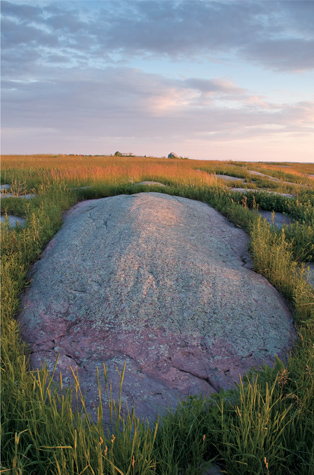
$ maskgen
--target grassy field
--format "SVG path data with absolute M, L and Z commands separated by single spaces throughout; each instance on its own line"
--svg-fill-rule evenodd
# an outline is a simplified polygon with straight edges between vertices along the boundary
M 204 474 L 213 460 L 227 474 L 314 474 L 314 293 L 308 281 L 307 263 L 314 260 L 314 178 L 314 165 L 307 164 L 200 161 L 146 157 L 105 157 L 35 155 L 31 156 L 2 156 L 1 184 L 10 184 L 14 196 L 1 199 L 1 212 L 27 218 L 25 227 L 10 228 L 8 222 L 1 225 L 2 260 L 1 265 L 1 458 L 0 473 L 17 474 L 148 474 Z M 149 190 L 182 196 L 208 203 L 250 234 L 250 250 L 256 271 L 265 276 L 291 304 L 299 338 L 286 362 L 278 360 L 273 368 L 265 367 L 252 372 L 233 391 L 223 392 L 209 399 L 191 397 L 157 423 L 139 421 L 136 416 L 136 406 L 127 414 L 121 414 L 120 401 L 110 400 L 110 388 L 106 383 L 106 368 L 98 375 L 99 391 L 108 391 L 109 407 L 98 406 L 98 423 L 93 423 L 84 409 L 84 396 L 80 393 L 79 380 L 72 389 L 55 383 L 45 369 L 35 372 L 29 368 L 26 348 L 21 340 L 16 317 L 19 306 L 19 295 L 28 283 L 27 275 L 31 264 L 37 260 L 48 242 L 61 226 L 63 212 L 80 200 L 140 192 Z M 261 219 L 257 212 L 258 208 L 285 213 L 296 221 L 291 227 L 280 230 Z M 102 425 L 103 411 L 110 411 L 114 427 L 110 432 Z M 166 187 L 151 187 L 135 184 L 145 180 L 162 182 Z M 245 181 L 225 181 L 217 175 L 228 175 Z M 36 197 L 30 200 L 20 197 L 28 193 L 35 193 Z M 254 192 L 234 191 L 235 187 L 258 190 Z M 292 194 L 291 198 L 272 192 Z M 77 406 L 72 404 L 73 396 L 78 402 Z M 255 171 L 267 176 L 253 174 L 249 171 Z

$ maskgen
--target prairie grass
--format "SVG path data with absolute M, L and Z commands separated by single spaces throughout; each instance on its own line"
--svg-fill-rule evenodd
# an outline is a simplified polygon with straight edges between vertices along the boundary
M 46 474 L 204 474 L 211 462 L 215 460 L 228 474 L 314 474 L 314 297 L 303 262 L 313 259 L 314 199 L 314 184 L 293 199 L 262 193 L 234 193 L 215 177 L 215 173 L 232 173 L 233 168 L 246 175 L 245 168 L 261 169 L 261 164 L 237 164 L 134 157 L 117 157 L 4 156 L 1 182 L 19 186 L 23 193 L 36 191 L 37 197 L 27 202 L 21 198 L 3 198 L 1 211 L 22 216 L 27 220 L 26 226 L 12 229 L 7 222 L 1 225 L 2 260 L 1 325 L 1 473 L 36 475 Z M 174 412 L 170 412 L 156 423 L 138 420 L 135 407 L 122 414 L 121 396 L 117 402 L 112 399 L 105 368 L 97 375 L 99 391 L 107 391 L 108 407 L 103 407 L 99 402 L 97 422 L 93 422 L 86 412 L 78 378 L 72 389 L 63 385 L 62 380 L 57 384 L 45 368 L 35 372 L 29 368 L 27 349 L 21 340 L 16 316 L 19 305 L 19 295 L 28 283 L 27 276 L 30 265 L 39 258 L 46 245 L 62 224 L 62 213 L 79 200 L 143 191 L 151 189 L 202 201 L 215 207 L 237 225 L 249 232 L 251 237 L 250 248 L 256 271 L 265 276 L 290 302 L 299 339 L 285 361 L 277 360 L 272 368 L 267 366 L 252 371 L 234 390 L 220 393 L 211 398 L 189 397 Z M 258 207 L 287 214 L 297 221 L 293 226 L 279 231 L 258 216 Z M 167 188 L 134 187 L 134 183 L 146 180 L 161 181 Z M 299 164 L 294 170 L 305 175 L 314 172 L 308 164 L 304 169 Z M 103 427 L 104 410 L 111 416 L 111 427 Z M 74 189 L 82 186 L 91 186 L 86 189 Z M 120 384 L 120 392 L 123 384 L 123 372 Z

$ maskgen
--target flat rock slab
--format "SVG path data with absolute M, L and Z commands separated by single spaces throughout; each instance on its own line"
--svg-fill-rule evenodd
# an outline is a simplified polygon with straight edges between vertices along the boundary
M 246 181 L 242 178 L 226 175 L 223 175 L 218 174 L 214 175 L 218 178 L 222 179 L 226 181 L 240 181 L 242 182 Z
M 33 194 L 17 195 L 10 193 L 0 193 L 0 198 L 16 198 L 31 199 L 35 197 L 37 195 Z
M 250 170 L 246 169 L 246 170 L 248 173 L 264 177 L 269 178 L 269 176 L 262 173 L 254 170 Z M 272 176 L 271 178 L 273 178 Z
M 289 226 L 291 225 L 291 224 L 294 220 L 290 218 L 282 213 L 277 212 L 273 214 L 271 211 L 259 210 L 258 212 L 269 224 L 273 224 L 277 227 L 280 228 L 285 224 Z
M 31 281 L 22 298 L 22 310 L 19 316 L 23 338 L 32 347 L 31 363 L 35 369 L 47 362 L 49 371 L 53 369 L 58 354 L 57 375 L 61 369 L 64 383 L 72 381 L 70 366 L 78 373 L 83 393 L 87 393 L 86 404 L 91 413 L 98 402 L 96 367 L 102 371 L 103 363 L 108 367 L 108 378 L 113 384 L 113 396 L 117 398 L 119 387 L 119 378 L 116 368 L 121 371 L 126 361 L 126 371 L 122 394 L 129 407 L 135 402 L 136 414 L 140 417 L 154 418 L 168 408 L 175 408 L 179 400 L 190 394 L 209 395 L 223 388 L 229 388 L 249 369 L 265 362 L 271 364 L 274 354 L 283 357 L 295 334 L 289 311 L 278 293 L 267 280 L 246 267 L 248 235 L 230 223 L 217 211 L 205 204 L 187 199 L 158 193 L 141 193 L 81 202 L 66 213 L 63 227 L 52 240 L 32 270 Z
M 263 174 L 263 173 L 252 170 L 246 170 L 248 173 L 263 177 L 264 178 L 266 178 L 273 181 L 279 182 L 282 181 L 278 178 L 274 177 L 270 175 Z
M 295 186 L 306 186 L 308 185 L 299 184 L 292 182 L 288 182 L 278 178 L 255 171 L 251 170 L 247 170 L 249 173 L 261 176 L 269 179 L 270 180 L 277 182 L 280 182 L 285 184 L 289 184 Z
M 294 195 L 283 193 L 276 192 L 270 191 L 263 189 L 255 189 L 237 188 L 231 188 L 231 191 L 245 193 L 250 192 L 261 193 L 265 193 L 283 196 L 289 198 L 293 198 L 297 196 L 295 195 Z
M 25 222 L 26 224 L 26 219 L 12 215 L 7 215 L 8 221 L 10 226 L 14 227 L 18 225 L 20 225 L 24 226 Z M 6 220 L 6 216 L 1 216 L 0 219 L 3 224 Z

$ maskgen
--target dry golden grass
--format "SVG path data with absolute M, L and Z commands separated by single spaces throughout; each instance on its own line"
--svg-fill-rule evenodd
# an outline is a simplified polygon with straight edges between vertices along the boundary
M 265 163 L 263 164 L 259 164 L 260 168 L 271 170 L 274 170 L 299 176 L 305 176 L 309 174 L 314 174 L 314 164 L 298 163 L 293 164 L 289 163 L 285 163 L 281 165 L 274 164 L 276 165 L 270 164 Z
M 217 178 L 206 172 L 196 169 L 203 164 L 208 164 L 208 162 L 187 160 L 176 160 L 141 157 L 121 157 L 109 156 L 97 157 L 33 155 L 27 156 L 12 156 L 4 155 L 2 159 L 3 176 L 7 172 L 21 170 L 31 170 L 32 175 L 52 181 L 65 181 L 74 185 L 78 184 L 91 185 L 101 183 L 119 184 L 127 182 L 139 182 L 145 180 L 159 180 L 168 184 L 195 185 L 193 186 L 213 185 L 217 184 Z M 213 162 L 213 173 L 217 162 Z
M 245 176 L 248 182 L 251 178 L 247 173 L 247 167 L 261 171 L 288 173 L 303 177 L 314 174 L 314 164 L 276 164 L 221 161 L 188 160 L 145 157 L 88 156 L 51 155 L 2 155 L 2 183 L 12 183 L 13 179 L 26 185 L 28 192 L 38 191 L 38 185 L 44 181 L 48 183 L 64 182 L 71 187 L 101 185 L 121 185 L 129 182 L 134 183 L 144 181 L 159 181 L 167 185 L 197 187 L 218 186 L 224 189 L 231 185 L 216 177 L 215 173 L 220 174 Z

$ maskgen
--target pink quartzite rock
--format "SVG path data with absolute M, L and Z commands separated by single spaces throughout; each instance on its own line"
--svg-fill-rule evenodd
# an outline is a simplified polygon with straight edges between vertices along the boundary
M 248 237 L 243 231 L 233 226 L 219 213 L 205 204 L 190 200 L 158 193 L 142 193 L 133 195 L 124 195 L 79 203 L 66 214 L 63 227 L 50 242 L 39 261 L 34 265 L 31 275 L 31 284 L 22 297 L 22 310 L 19 317 L 23 337 L 32 349 L 31 363 L 35 369 L 47 362 L 49 371 L 53 369 L 58 354 L 57 374 L 61 369 L 64 383 L 72 381 L 70 366 L 78 373 L 83 393 L 87 394 L 86 401 L 90 412 L 98 403 L 96 365 L 102 372 L 103 362 L 107 367 L 109 380 L 113 382 L 113 396 L 118 397 L 119 379 L 116 367 L 121 371 L 126 361 L 126 373 L 123 388 L 123 399 L 130 407 L 134 403 L 138 417 L 154 417 L 169 407 L 174 409 L 179 399 L 191 394 L 210 394 L 222 388 L 230 388 L 250 367 L 271 362 L 274 355 L 283 356 L 294 335 L 290 314 L 278 292 L 262 277 L 251 270 L 247 251 Z

